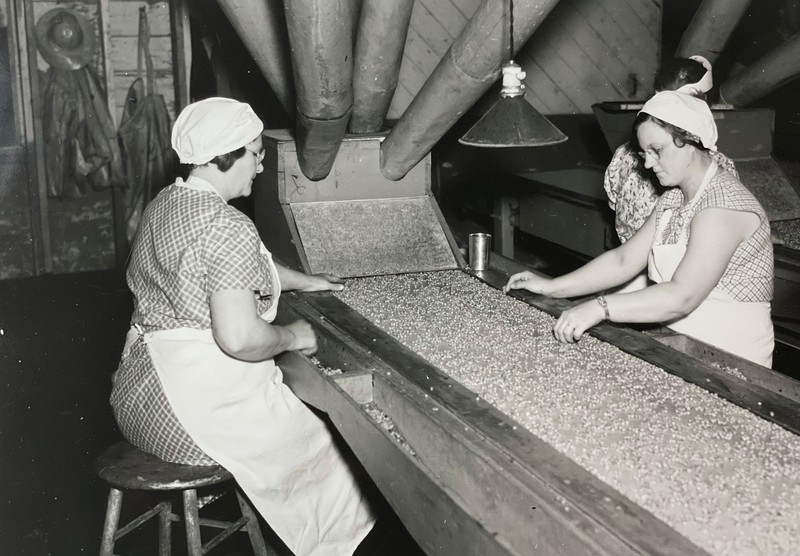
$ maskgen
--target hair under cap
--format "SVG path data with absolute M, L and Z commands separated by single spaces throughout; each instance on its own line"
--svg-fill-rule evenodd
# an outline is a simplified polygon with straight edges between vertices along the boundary
M 264 129 L 263 123 L 248 104 L 227 98 L 212 97 L 188 105 L 178 116 L 172 129 L 171 140 L 172 147 L 178 155 L 181 163 L 185 164 L 204 165 L 217 156 L 237 150 L 256 139 Z
M 673 91 L 663 91 L 656 94 L 644 104 L 639 113 L 645 113 L 684 130 L 689 133 L 697 136 L 704 147 L 710 150 L 716 150 L 716 143 L 718 136 L 717 129 L 712 112 L 705 101 L 684 93 Z
M 713 80 L 712 67 L 709 61 L 701 55 L 689 56 L 689 59 L 699 63 L 707 70 L 699 81 L 692 83 L 688 83 L 675 90 L 678 92 L 695 95 L 699 92 L 704 94 L 711 90 L 713 86 Z

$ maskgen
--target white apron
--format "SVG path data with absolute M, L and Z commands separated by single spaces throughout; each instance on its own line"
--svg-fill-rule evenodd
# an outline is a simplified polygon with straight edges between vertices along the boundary
M 715 288 L 697 308 L 686 316 L 667 323 L 668 327 L 678 332 L 715 346 L 749 360 L 771 368 L 774 343 L 774 336 L 769 302 L 739 302 L 727 294 Z M 683 229 L 678 244 L 663 245 L 657 244 L 662 236 L 665 226 L 672 216 L 665 212 L 658 227 L 648 260 L 648 276 L 654 283 L 669 282 L 685 254 L 689 236 Z M 716 165 L 712 165 L 714 170 L 707 173 L 702 185 L 690 203 L 696 203 L 716 170 Z
M 272 359 L 256 363 L 237 360 L 227 355 L 217 346 L 211 331 L 184 328 L 146 333 L 143 338 L 169 401 L 178 419 L 201 449 L 231 472 L 240 486 L 273 530 L 297 556 L 350 555 L 372 528 L 374 518 L 348 466 L 334 445 L 325 424 L 296 397 L 282 381 L 282 373 Z M 268 255 L 273 286 L 273 305 L 261 318 L 269 322 L 275 318 L 280 292 L 280 283 L 272 258 L 262 244 L 261 250 Z M 129 337 L 139 334 L 132 329 Z

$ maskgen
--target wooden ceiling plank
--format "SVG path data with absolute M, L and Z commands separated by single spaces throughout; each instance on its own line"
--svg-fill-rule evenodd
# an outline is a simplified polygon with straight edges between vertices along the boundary
M 416 4 L 422 4 L 432 15 L 448 32 L 451 36 L 456 38 L 468 21 L 454 3 L 450 0 L 416 0 Z
M 428 9 L 419 2 L 416 1 L 412 12 L 410 29 L 415 30 L 438 56 L 440 60 L 449 49 L 454 39 L 449 33 L 433 16 Z

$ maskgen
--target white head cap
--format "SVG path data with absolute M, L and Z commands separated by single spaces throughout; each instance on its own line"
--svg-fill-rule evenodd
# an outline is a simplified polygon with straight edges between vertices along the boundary
M 716 143 L 718 136 L 717 128 L 711 111 L 706 102 L 693 96 L 675 91 L 663 91 L 656 94 L 644 104 L 639 113 L 645 113 L 684 130 L 698 137 L 703 146 L 710 150 L 716 150 Z
M 255 140 L 263 131 L 264 125 L 249 105 L 229 98 L 213 97 L 190 104 L 179 114 L 172 129 L 171 144 L 183 164 L 203 165 L 211 161 L 214 157 L 234 151 Z
M 712 67 L 709 61 L 701 55 L 695 55 L 688 58 L 701 64 L 706 70 L 702 78 L 698 81 L 694 83 L 686 84 L 675 90 L 678 92 L 694 95 L 698 93 L 706 93 L 711 90 L 713 86 Z

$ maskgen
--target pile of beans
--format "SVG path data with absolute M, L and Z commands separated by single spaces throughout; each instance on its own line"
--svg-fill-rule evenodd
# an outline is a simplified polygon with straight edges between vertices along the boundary
M 458 270 L 363 278 L 349 281 L 339 297 L 362 315 L 587 470 L 712 554 L 727 555 L 783 555 L 797 552 L 800 541 L 800 437 L 706 391 L 588 335 L 577 344 L 559 344 L 551 333 L 554 318 L 489 286 Z
M 786 247 L 797 250 L 800 250 L 800 219 L 771 222 L 770 224 L 772 229 L 783 241 Z

